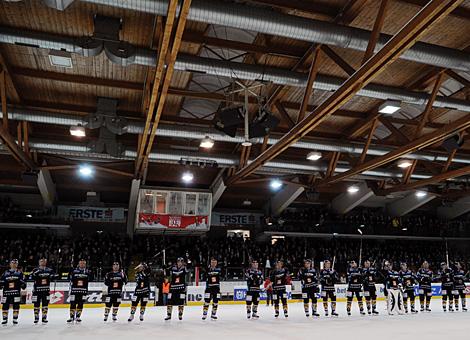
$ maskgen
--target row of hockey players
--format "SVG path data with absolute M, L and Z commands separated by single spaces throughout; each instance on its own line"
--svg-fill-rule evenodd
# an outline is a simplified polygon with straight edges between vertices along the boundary
M 453 311 L 453 301 L 458 311 L 460 298 L 462 311 L 466 311 L 465 280 L 469 277 L 462 269 L 460 263 L 455 263 L 455 270 L 450 269 L 446 263 L 441 263 L 441 269 L 436 275 L 430 270 L 428 262 L 424 262 L 418 272 L 414 273 L 407 267 L 406 263 L 401 263 L 401 271 L 396 271 L 389 262 L 385 262 L 382 270 L 376 269 L 371 261 L 365 260 L 363 268 L 359 268 L 355 261 L 350 262 L 347 274 L 347 314 L 351 315 L 352 299 L 356 297 L 361 315 L 365 315 L 363 297 L 364 296 L 368 314 L 378 315 L 377 307 L 377 292 L 376 284 L 383 283 L 385 296 L 388 297 L 389 290 L 399 290 L 403 292 L 404 306 L 405 312 L 408 313 L 408 300 L 411 313 L 417 313 L 415 306 L 415 285 L 419 286 L 419 297 L 422 312 L 430 312 L 430 304 L 432 296 L 432 282 L 441 281 L 443 311 L 447 311 L 447 301 L 449 305 L 449 311 Z M 298 277 L 301 281 L 305 315 L 309 317 L 311 307 L 312 316 L 318 317 L 317 304 L 317 296 L 319 292 L 322 299 L 325 316 L 329 315 L 328 301 L 330 302 L 331 316 L 338 316 L 336 309 L 336 293 L 335 284 L 340 282 L 339 277 L 329 260 L 324 261 L 324 266 L 318 274 L 310 259 L 305 259 L 303 268 L 299 270 Z M 275 269 L 270 274 L 270 284 L 264 288 L 272 289 L 275 318 L 279 317 L 280 303 L 282 303 L 284 316 L 288 317 L 287 293 L 286 286 L 291 284 L 291 279 L 288 271 L 284 266 L 282 261 L 277 261 Z M 261 289 L 260 287 L 264 280 L 262 271 L 258 269 L 258 261 L 252 261 L 252 266 L 246 273 L 246 277 L 248 289 L 246 298 L 247 318 L 259 318 L 257 313 Z
M 9 309 L 11 305 L 13 312 L 13 324 L 17 324 L 18 320 L 22 293 L 26 288 L 26 280 L 22 272 L 18 268 L 18 259 L 10 260 L 10 269 L 4 272 L 0 279 L 0 287 L 3 291 L 2 298 L 2 325 L 8 324 Z M 46 258 L 40 258 L 38 267 L 33 270 L 27 279 L 33 280 L 33 289 L 32 300 L 34 307 L 34 323 L 38 324 L 42 313 L 42 323 L 48 323 L 47 319 L 51 282 L 57 279 L 58 275 L 48 266 Z M 69 275 L 70 287 L 70 310 L 68 323 L 81 322 L 81 317 L 88 289 L 89 283 L 92 279 L 92 273 L 87 267 L 86 260 L 81 259 L 76 268 L 72 269 Z M 106 289 L 103 295 L 105 304 L 104 321 L 108 320 L 109 315 L 112 309 L 112 320 L 116 322 L 119 307 L 121 302 L 124 287 L 128 281 L 127 277 L 121 267 L 119 262 L 113 262 L 112 271 L 106 274 L 104 282 Z M 182 319 L 184 305 L 186 298 L 186 275 L 187 271 L 182 258 L 178 258 L 176 265 L 170 269 L 171 281 L 168 307 L 166 320 L 171 319 L 172 306 L 178 306 L 179 314 L 179 319 Z M 135 267 L 135 276 L 136 286 L 132 297 L 131 310 L 128 322 L 133 321 L 137 309 L 140 303 L 140 321 L 143 321 L 146 308 L 150 295 L 150 270 L 144 262 Z
M 348 270 L 347 312 L 350 316 L 353 297 L 357 298 L 361 314 L 364 314 L 362 295 L 365 296 L 368 314 L 378 314 L 376 307 L 376 283 L 384 282 L 386 296 L 389 289 L 396 289 L 402 286 L 406 303 L 405 311 L 410 300 L 411 312 L 416 312 L 414 305 L 414 284 L 419 284 L 421 310 L 430 311 L 429 307 L 432 294 L 431 283 L 439 279 L 442 283 L 443 306 L 445 311 L 447 300 L 451 311 L 454 299 L 457 310 L 459 297 L 462 304 L 462 310 L 466 312 L 465 297 L 465 283 L 466 276 L 458 262 L 455 271 L 443 263 L 437 277 L 429 268 L 429 264 L 424 262 L 421 269 L 414 275 L 403 263 L 400 272 L 394 271 L 390 263 L 386 262 L 383 271 L 376 270 L 370 261 L 364 261 L 364 268 L 359 268 L 353 260 Z M 312 316 L 320 316 L 317 312 L 317 293 L 321 290 L 321 294 L 325 315 L 329 314 L 328 301 L 331 307 L 331 315 L 337 316 L 335 284 L 339 282 L 339 274 L 333 269 L 330 260 L 324 261 L 324 267 L 318 274 L 311 261 L 307 259 L 298 274 L 302 284 L 302 294 L 306 316 L 310 317 L 310 301 Z M 9 308 L 13 306 L 13 323 L 17 325 L 21 299 L 21 290 L 27 288 L 23 274 L 18 268 L 18 260 L 11 260 L 9 269 L 1 277 L 0 286 L 3 290 L 2 306 L 3 324 L 7 324 Z M 33 270 L 29 278 L 33 283 L 34 322 L 38 323 L 42 311 L 42 322 L 47 324 L 47 316 L 51 282 L 58 277 L 47 265 L 47 260 L 43 258 L 39 262 L 39 266 Z M 91 271 L 87 268 L 85 259 L 81 259 L 77 267 L 70 272 L 70 316 L 67 323 L 80 322 L 85 298 L 88 293 L 88 284 L 92 278 Z M 128 280 L 118 261 L 113 262 L 112 271 L 106 274 L 104 283 L 107 289 L 104 295 L 105 308 L 103 321 L 107 320 L 112 309 L 112 320 L 116 321 L 124 287 Z M 178 305 L 178 318 L 182 320 L 186 295 L 186 269 L 183 258 L 178 258 L 176 264 L 169 270 L 171 278 L 166 320 L 171 320 L 173 307 Z M 207 318 L 211 301 L 212 303 L 211 319 L 217 319 L 218 303 L 221 297 L 220 288 L 221 269 L 216 259 L 211 259 L 210 264 L 206 271 L 206 284 L 203 311 L 203 321 Z M 140 314 L 139 318 L 142 322 L 150 295 L 150 270 L 144 262 L 136 266 L 136 287 L 132 298 L 131 311 L 127 321 L 132 322 L 140 303 Z M 288 317 L 287 294 L 286 286 L 291 284 L 291 276 L 281 261 L 276 261 L 276 267 L 270 274 L 270 287 L 273 291 L 275 317 L 279 317 L 280 303 L 282 303 L 284 316 Z M 257 309 L 264 279 L 262 271 L 258 267 L 258 261 L 252 261 L 251 266 L 246 272 L 247 290 L 246 300 L 247 318 L 258 318 Z

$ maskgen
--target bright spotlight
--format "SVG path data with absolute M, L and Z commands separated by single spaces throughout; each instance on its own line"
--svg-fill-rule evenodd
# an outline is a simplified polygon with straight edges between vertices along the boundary
M 282 182 L 278 179 L 273 179 L 272 181 L 271 179 L 270 186 L 273 190 L 277 190 L 281 188 L 282 186 Z
M 356 185 L 353 185 L 349 186 L 347 190 L 349 194 L 350 193 L 353 194 L 358 192 L 359 191 L 359 187 Z
M 93 168 L 89 165 L 81 165 L 79 168 L 79 172 L 81 176 L 86 177 L 90 177 L 93 173 Z
M 201 148 L 210 149 L 214 146 L 214 140 L 212 139 L 208 136 L 207 136 L 201 140 L 200 145 Z
M 401 106 L 401 102 L 397 100 L 388 100 L 380 106 L 378 111 L 381 113 L 386 114 L 392 114 L 400 110 Z
M 426 195 L 427 197 L 427 192 L 425 191 L 418 191 L 415 193 L 416 197 L 421 198 L 425 197 Z
M 363 233 L 361 229 L 357 229 L 358 233 L 361 235 L 363 235 Z
M 310 152 L 307 156 L 307 160 L 316 161 L 320 159 L 321 159 L 322 155 L 320 152 L 314 151 L 312 152 Z
M 182 178 L 183 182 L 188 183 L 192 182 L 194 178 L 194 175 L 190 172 L 185 172 L 184 174 L 183 172 Z
M 69 131 L 72 136 L 79 137 L 84 137 L 86 136 L 86 132 L 84 127 L 80 126 L 71 126 Z
M 412 165 L 412 161 L 405 159 L 401 160 L 397 163 L 397 165 L 398 167 L 404 169 L 410 167 Z

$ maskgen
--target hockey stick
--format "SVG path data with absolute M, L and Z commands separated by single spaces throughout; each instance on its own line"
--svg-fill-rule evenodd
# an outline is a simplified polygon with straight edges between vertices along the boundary
M 361 236 L 360 243 L 359 261 L 359 262 L 358 266 L 361 267 L 362 261 L 362 257 L 363 241 L 363 233 L 361 229 L 357 229 L 357 230 Z
M 448 248 L 448 244 L 447 240 L 445 240 L 446 252 L 446 257 L 447 267 L 449 267 L 449 257 Z
M 61 248 L 59 248 L 58 250 L 58 254 L 59 256 L 56 265 L 56 276 L 54 281 L 54 285 L 53 290 L 55 295 L 57 279 L 61 277 L 60 276 L 59 272 L 61 260 L 60 256 L 61 252 Z

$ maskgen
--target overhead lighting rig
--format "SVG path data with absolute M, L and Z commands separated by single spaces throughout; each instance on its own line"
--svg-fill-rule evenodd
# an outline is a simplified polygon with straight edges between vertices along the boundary
M 280 120 L 269 111 L 266 105 L 266 98 L 255 92 L 256 89 L 267 85 L 263 82 L 254 84 L 249 86 L 235 80 L 234 84 L 239 87 L 227 93 L 228 96 L 233 95 L 238 95 L 238 93 L 242 93 L 244 97 L 244 106 L 232 105 L 218 111 L 214 125 L 216 129 L 234 138 L 238 128 L 244 128 L 244 140 L 242 143 L 243 146 L 251 146 L 253 138 L 262 138 L 268 134 L 279 125 Z M 249 109 L 250 104 L 249 97 L 254 96 L 258 102 L 258 111 L 254 117 L 250 120 Z
M 208 167 L 216 168 L 218 167 L 218 163 L 214 160 L 206 159 L 192 158 L 182 157 L 179 161 L 178 163 L 185 166 L 195 166 L 203 168 Z

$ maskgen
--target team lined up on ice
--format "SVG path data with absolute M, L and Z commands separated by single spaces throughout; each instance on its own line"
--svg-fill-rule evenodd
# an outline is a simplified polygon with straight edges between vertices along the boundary
M 356 297 L 361 315 L 365 315 L 363 300 L 364 296 L 368 314 L 378 314 L 376 307 L 377 294 L 376 284 L 383 283 L 389 313 L 403 309 L 407 314 L 409 301 L 411 313 L 417 313 L 415 306 L 415 285 L 419 285 L 419 296 L 421 311 L 430 312 L 430 304 L 432 293 L 431 282 L 441 282 L 443 311 L 454 311 L 454 300 L 456 310 L 459 310 L 459 299 L 462 307 L 462 311 L 466 311 L 465 281 L 468 277 L 459 263 L 455 263 L 455 271 L 443 262 L 437 275 L 431 270 L 426 260 L 416 274 L 408 269 L 406 264 L 402 262 L 400 271 L 393 270 L 391 263 L 386 262 L 381 270 L 376 269 L 367 259 L 361 269 L 354 260 L 348 267 L 347 314 L 351 315 L 352 300 Z M 251 266 L 245 274 L 247 284 L 246 305 L 246 318 L 258 318 L 258 308 L 261 291 L 266 290 L 274 305 L 274 317 L 279 317 L 281 303 L 284 315 L 288 318 L 287 286 L 292 284 L 291 276 L 282 261 L 277 261 L 275 268 L 265 280 L 256 260 L 251 260 Z M 317 309 L 317 293 L 321 295 L 325 316 L 329 315 L 329 301 L 332 316 L 337 316 L 335 284 L 339 283 L 339 276 L 329 260 L 325 260 L 323 268 L 317 273 L 310 260 L 306 259 L 298 274 L 302 287 L 302 296 L 306 317 L 316 317 L 320 316 Z M 18 268 L 18 259 L 10 260 L 10 269 L 4 272 L 0 280 L 0 287 L 3 291 L 2 302 L 3 325 L 7 325 L 10 306 L 13 310 L 13 324 L 17 324 L 22 294 L 26 288 L 26 282 L 22 272 Z M 29 277 L 33 282 L 34 323 L 38 323 L 42 312 L 42 323 L 48 323 L 47 317 L 51 282 L 57 279 L 57 274 L 47 266 L 47 260 L 43 257 Z M 72 269 L 69 275 L 70 283 L 70 311 L 68 323 L 80 322 L 89 283 L 92 277 L 91 271 L 87 269 L 86 262 L 83 258 L 76 268 Z M 104 297 L 105 307 L 103 321 L 107 320 L 112 309 L 112 320 L 116 321 L 124 287 L 129 280 L 118 262 L 113 262 L 112 271 L 106 274 L 104 284 L 107 288 Z M 186 277 L 187 271 L 183 258 L 178 258 L 175 265 L 170 269 L 170 283 L 166 320 L 171 320 L 173 307 L 178 306 L 178 319 L 182 320 L 186 298 Z M 219 301 L 221 297 L 220 288 L 221 269 L 217 260 L 213 258 L 205 273 L 206 283 L 202 320 L 206 319 L 212 302 L 211 319 L 216 320 Z M 128 321 L 132 322 L 140 303 L 140 313 L 139 318 L 142 322 L 150 295 L 150 269 L 144 262 L 136 267 L 136 287 L 132 297 L 131 311 Z

